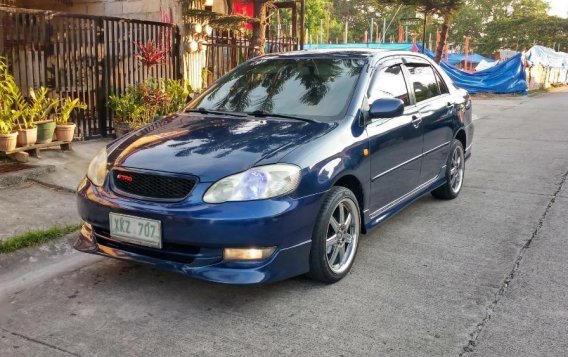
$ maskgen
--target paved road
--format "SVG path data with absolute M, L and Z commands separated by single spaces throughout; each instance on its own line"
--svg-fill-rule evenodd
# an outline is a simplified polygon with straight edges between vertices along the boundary
M 568 348 L 568 299 L 567 256 L 568 191 L 565 182 L 568 171 L 568 93 L 563 92 L 528 99 L 476 101 L 477 125 L 474 154 L 467 164 L 465 187 L 459 199 L 447 203 L 427 196 L 364 238 L 353 271 L 346 279 L 332 286 L 319 285 L 302 277 L 264 287 L 237 287 L 209 284 L 131 264 L 105 259 L 84 260 L 80 254 L 66 252 L 59 261 L 72 261 L 63 268 L 53 269 L 55 259 L 35 254 L 32 260 L 41 262 L 41 268 L 27 273 L 25 281 L 10 285 L 0 276 L 0 287 L 16 286 L 16 293 L 5 290 L 0 305 L 0 355 L 212 355 L 323 355 L 456 356 L 565 355 Z M 2 271 L 18 268 L 26 258 L 16 254 L 1 266 Z M 46 278 L 38 278 L 37 273 L 42 271 Z

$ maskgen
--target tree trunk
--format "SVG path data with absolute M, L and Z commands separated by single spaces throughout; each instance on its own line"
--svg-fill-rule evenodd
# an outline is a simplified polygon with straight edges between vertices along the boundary
M 266 10 L 267 0 L 254 0 L 254 17 L 261 22 L 255 22 L 253 25 L 252 35 L 250 43 L 250 51 L 251 56 L 265 55 L 266 30 L 267 21 L 266 14 Z
M 227 13 L 229 14 L 233 14 L 233 0 L 226 0 L 227 8 Z
M 440 35 L 440 40 L 437 46 L 436 51 L 435 62 L 439 64 L 441 60 L 443 55 L 443 51 L 446 44 L 448 33 L 449 27 L 451 20 L 452 14 L 447 12 L 444 16 L 444 21 L 441 28 Z

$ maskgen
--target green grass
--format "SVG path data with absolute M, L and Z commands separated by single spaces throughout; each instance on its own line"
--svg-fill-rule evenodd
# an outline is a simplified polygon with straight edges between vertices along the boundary
M 68 234 L 79 230 L 80 225 L 76 224 L 74 225 L 58 226 L 43 230 L 37 230 L 28 232 L 12 237 L 0 242 L 0 254 L 8 253 L 16 251 L 20 249 L 41 244 L 53 240 L 60 238 Z

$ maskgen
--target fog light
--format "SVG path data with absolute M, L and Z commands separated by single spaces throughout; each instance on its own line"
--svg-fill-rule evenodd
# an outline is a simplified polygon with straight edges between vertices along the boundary
M 266 247 L 262 248 L 224 248 L 224 260 L 239 260 L 244 261 L 259 260 L 263 260 L 267 258 L 272 255 L 276 248 L 277 247 Z

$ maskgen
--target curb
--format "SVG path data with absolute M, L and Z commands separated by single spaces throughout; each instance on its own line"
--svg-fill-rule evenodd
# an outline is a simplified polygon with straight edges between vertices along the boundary
M 56 169 L 54 165 L 42 165 L 40 166 L 36 166 L 26 169 L 19 171 L 4 174 L 0 175 L 0 189 L 20 184 L 28 180 L 32 179 L 54 172 Z
M 15 252 L 0 255 L 0 303 L 9 300 L 11 295 L 28 288 L 34 286 L 63 274 L 71 272 L 104 259 L 103 257 L 81 253 L 72 248 L 72 243 L 78 236 L 79 232 L 74 232 L 63 237 L 37 246 L 24 248 Z

